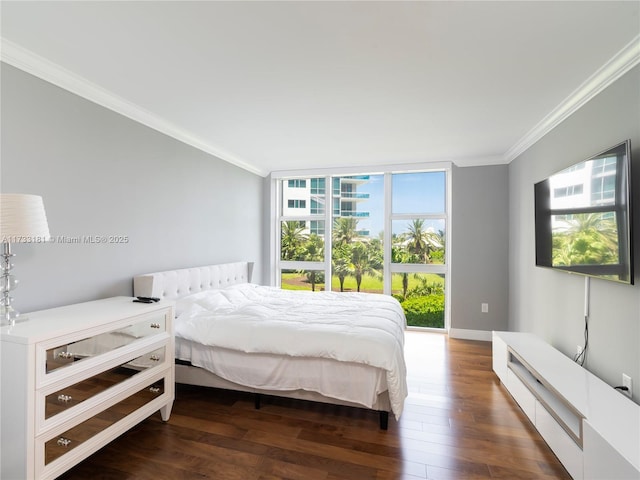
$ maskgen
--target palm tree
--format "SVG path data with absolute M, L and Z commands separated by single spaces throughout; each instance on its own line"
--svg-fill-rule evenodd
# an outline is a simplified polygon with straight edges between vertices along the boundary
M 338 217 L 334 221 L 332 237 L 333 241 L 332 258 L 333 273 L 338 277 L 340 285 L 340 291 L 344 293 L 344 282 L 347 276 L 353 273 L 351 258 L 352 254 L 352 245 L 357 236 L 357 227 L 358 219 L 351 217 Z
M 351 272 L 351 245 L 346 244 L 336 246 L 333 250 L 333 273 L 338 277 L 340 285 L 340 292 L 344 292 L 344 282 L 346 278 Z
M 341 217 L 334 219 L 333 238 L 334 245 L 340 245 L 353 243 L 352 242 L 358 237 L 357 228 L 358 219 L 351 217 Z
M 438 241 L 438 235 L 431 229 L 424 229 L 424 219 L 414 219 L 408 227 L 406 234 L 407 248 L 408 252 L 416 255 L 421 263 L 430 263 L 430 253 L 437 249 L 442 248 L 442 244 Z
M 415 263 L 417 260 L 415 255 L 407 251 L 403 246 L 399 245 L 393 245 L 392 248 L 392 263 Z M 409 273 L 405 272 L 401 272 L 402 280 L 403 298 L 406 299 L 408 290 L 409 278 Z
M 577 214 L 571 219 L 566 221 L 567 229 L 553 233 L 553 266 L 604 264 L 614 264 L 619 262 L 617 244 L 618 233 L 614 219 L 604 218 L 602 213 L 591 213 L 587 214 Z
M 597 232 L 602 238 L 604 242 L 612 246 L 618 245 L 618 231 L 613 218 L 606 218 L 604 213 L 591 213 L 589 214 L 580 214 L 576 215 L 570 220 L 568 222 L 570 226 L 569 233 L 588 232 Z
M 372 265 L 367 246 L 361 242 L 357 242 L 353 244 L 351 255 L 351 265 L 356 282 L 357 288 L 357 292 L 360 292 L 360 288 L 363 276 L 366 274 L 371 274 L 375 272 Z
M 439 245 L 432 250 L 430 254 L 430 259 L 432 263 L 444 264 L 445 258 L 446 239 L 445 234 L 443 230 L 438 230 L 436 234 L 436 232 L 431 233 L 434 245 Z
M 296 221 L 287 221 L 282 223 L 281 238 L 281 260 L 296 260 L 300 253 L 303 244 L 306 239 L 306 235 L 303 233 L 305 228 L 303 223 Z
M 381 238 L 372 238 L 367 242 L 367 246 L 371 267 L 375 270 L 381 270 L 383 267 L 384 259 L 383 242 Z
M 302 256 L 305 261 L 322 261 L 324 258 L 324 239 L 314 233 L 312 233 L 304 244 L 303 247 L 304 250 Z M 323 276 L 323 274 L 319 274 L 316 270 L 306 271 L 305 274 L 312 287 L 312 291 L 315 291 L 315 286 L 319 278 Z

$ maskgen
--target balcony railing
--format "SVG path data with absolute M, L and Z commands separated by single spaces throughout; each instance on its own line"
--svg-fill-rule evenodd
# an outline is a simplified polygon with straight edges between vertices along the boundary
M 368 175 L 356 175 L 354 176 L 349 176 L 341 177 L 342 180 L 351 180 L 366 181 L 370 180 L 370 176 Z
M 342 211 L 340 215 L 342 217 L 356 217 L 361 218 L 368 217 L 370 216 L 370 212 L 366 212 L 346 211 Z
M 343 198 L 358 199 L 367 199 L 371 198 L 369 193 L 349 192 L 341 192 L 341 197 Z

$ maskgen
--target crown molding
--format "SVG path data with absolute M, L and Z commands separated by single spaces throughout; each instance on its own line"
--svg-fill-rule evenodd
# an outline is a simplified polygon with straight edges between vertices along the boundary
M 505 153 L 505 161 L 510 162 L 516 158 L 594 97 L 634 67 L 640 63 L 640 34 L 636 37 L 585 81 L 537 124 L 522 138 Z
M 97 85 L 84 78 L 8 40 L 0 38 L 0 60 L 19 69 L 113 111 L 193 147 L 250 172 L 265 177 L 267 173 L 229 153 L 206 142 L 190 133 L 184 129 Z
M 97 85 L 84 78 L 4 38 L 0 38 L 0 60 L 66 90 L 160 132 L 184 143 L 257 175 L 266 177 L 268 173 L 222 149 L 212 145 L 193 135 L 184 129 Z M 590 100 L 634 67 L 640 63 L 640 35 L 636 35 L 628 44 L 584 82 L 539 122 L 504 154 L 502 158 L 490 157 L 482 159 L 488 164 L 498 164 L 511 162 Z M 454 162 L 460 166 L 471 166 L 478 163 L 478 159 L 459 159 Z
M 508 163 L 503 155 L 484 155 L 486 156 L 468 157 L 460 157 L 448 159 L 458 167 L 465 167 L 486 166 L 507 164 Z

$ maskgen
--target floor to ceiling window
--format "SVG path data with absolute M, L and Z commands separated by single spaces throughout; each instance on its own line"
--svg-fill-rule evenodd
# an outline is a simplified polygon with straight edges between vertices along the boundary
M 399 172 L 393 170 L 364 173 L 353 171 L 315 175 L 293 172 L 272 175 L 272 200 L 276 224 L 273 229 L 274 265 L 273 283 L 287 289 L 318 291 L 362 292 L 391 294 L 402 303 L 409 327 L 448 328 L 448 304 L 447 299 L 449 263 L 447 250 L 449 217 L 449 165 L 440 166 Z

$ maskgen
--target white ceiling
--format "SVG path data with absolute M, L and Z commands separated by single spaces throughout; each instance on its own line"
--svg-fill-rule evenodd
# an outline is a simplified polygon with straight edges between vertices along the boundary
M 426 162 L 448 160 L 465 166 L 508 162 L 592 96 L 640 61 L 640 2 L 591 1 L 477 2 L 268 2 L 168 2 L 16 2 L 2 1 L 2 60 L 263 176 L 273 171 L 308 168 Z

